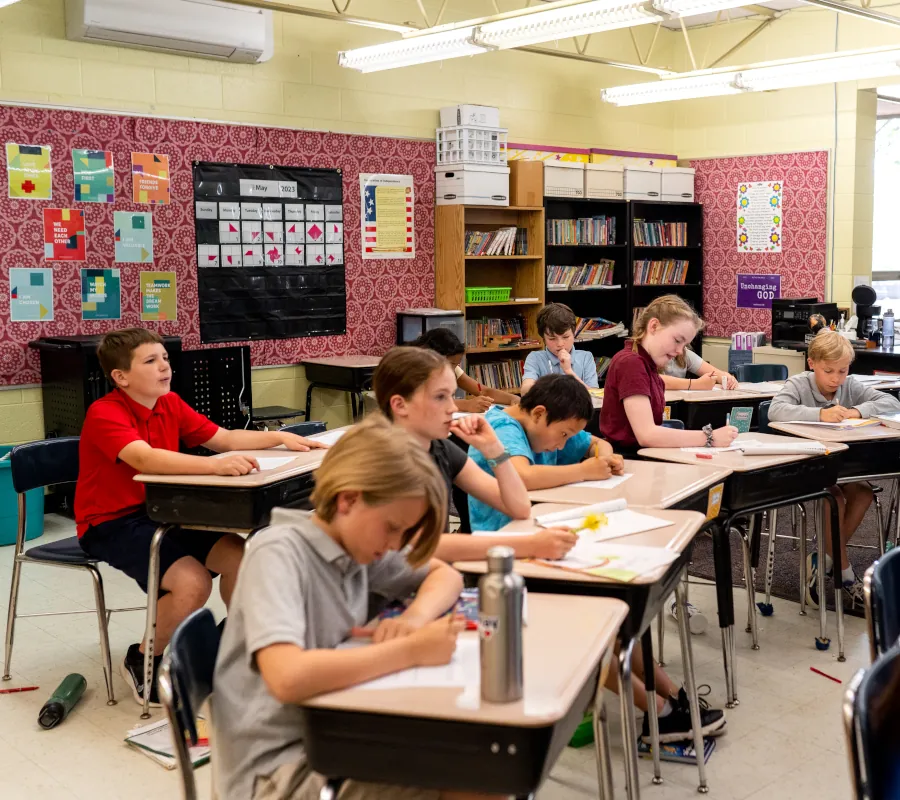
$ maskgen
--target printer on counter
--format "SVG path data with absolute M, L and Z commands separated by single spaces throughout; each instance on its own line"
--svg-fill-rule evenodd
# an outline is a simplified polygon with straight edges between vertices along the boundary
M 829 324 L 839 322 L 840 314 L 836 303 L 819 302 L 816 298 L 782 298 L 772 300 L 772 340 L 774 345 L 804 342 L 807 335 L 811 333 L 809 318 L 814 314 L 821 314 Z

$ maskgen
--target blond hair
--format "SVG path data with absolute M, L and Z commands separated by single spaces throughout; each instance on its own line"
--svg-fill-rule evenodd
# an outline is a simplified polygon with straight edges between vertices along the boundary
M 383 416 L 376 413 L 346 432 L 328 452 L 314 477 L 315 487 L 311 497 L 317 516 L 329 523 L 337 512 L 338 493 L 352 491 L 361 493 L 363 502 L 370 506 L 382 505 L 403 498 L 423 498 L 427 504 L 425 514 L 403 535 L 402 546 L 413 543 L 407 559 L 414 567 L 425 563 L 434 552 L 445 527 L 448 504 L 446 484 L 429 453 L 405 430 L 392 424 Z
M 648 330 L 651 319 L 657 319 L 664 328 L 684 320 L 691 322 L 697 329 L 698 334 L 703 328 L 705 324 L 690 304 L 677 295 L 669 294 L 655 299 L 647 306 L 634 324 L 632 334 L 633 349 L 636 353 L 638 347 Z M 685 367 L 685 358 L 683 354 L 675 359 L 680 367 Z
M 808 350 L 808 361 L 836 362 L 847 354 L 853 362 L 855 356 L 854 349 L 848 340 L 842 335 L 835 331 L 821 331 L 810 344 Z

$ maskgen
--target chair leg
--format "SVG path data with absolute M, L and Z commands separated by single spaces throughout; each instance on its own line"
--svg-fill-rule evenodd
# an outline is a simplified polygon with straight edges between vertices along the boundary
M 114 690 L 111 660 L 108 635 L 108 613 L 106 608 L 102 577 L 98 569 L 94 566 L 89 566 L 87 569 L 91 576 L 93 582 L 101 652 L 103 659 L 103 666 L 108 698 L 107 705 L 116 705 Z
M 752 563 L 751 544 L 753 537 L 759 535 L 759 527 L 760 521 L 758 515 L 753 515 L 750 520 L 749 532 L 747 538 L 742 537 L 742 548 L 744 561 L 745 577 L 748 602 L 748 631 L 752 635 L 752 650 L 759 650 L 759 642 L 756 613 L 754 574 Z
M 12 653 L 18 596 L 20 585 L 21 570 L 23 565 L 21 561 L 14 559 L 8 611 L 5 644 L 3 680 L 11 680 L 10 668 Z
M 664 606 L 658 615 L 657 623 L 658 625 L 658 662 L 661 667 L 665 667 L 664 656 L 665 619 L 666 609 Z
M 876 522 L 878 534 L 878 543 L 880 556 L 885 555 L 885 536 L 883 515 L 883 511 L 879 496 L 877 494 L 873 496 L 875 510 Z
M 148 719 L 150 715 L 149 707 L 151 690 L 153 678 L 153 669 L 155 650 L 155 640 L 160 577 L 159 572 L 160 548 L 162 539 L 172 526 L 166 525 L 160 525 L 156 530 L 151 540 L 147 587 L 148 600 L 145 633 L 144 674 L 144 693 L 142 707 L 141 719 Z
M 769 512 L 768 541 L 765 580 L 765 602 L 759 605 L 760 613 L 764 616 L 771 616 L 774 610 L 771 603 L 771 592 L 775 561 L 775 550 L 778 510 L 774 509 Z

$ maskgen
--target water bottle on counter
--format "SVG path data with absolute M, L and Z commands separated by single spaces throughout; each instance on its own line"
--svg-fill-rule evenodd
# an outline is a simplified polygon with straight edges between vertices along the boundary
M 522 642 L 524 579 L 513 572 L 515 556 L 513 549 L 506 546 L 494 546 L 487 551 L 488 572 L 479 579 L 479 626 L 482 699 L 489 702 L 505 703 L 520 700 L 523 695 L 523 646 Z
M 882 343 L 882 348 L 893 348 L 894 344 L 894 314 L 892 309 L 888 309 L 888 311 L 883 314 L 882 323 L 882 332 L 883 336 Z

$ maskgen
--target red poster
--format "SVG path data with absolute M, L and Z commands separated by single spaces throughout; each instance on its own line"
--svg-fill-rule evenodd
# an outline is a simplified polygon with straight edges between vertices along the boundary
M 86 261 L 86 241 L 84 211 L 80 209 L 64 209 L 44 208 L 43 213 L 44 249 L 45 259 L 57 261 Z

